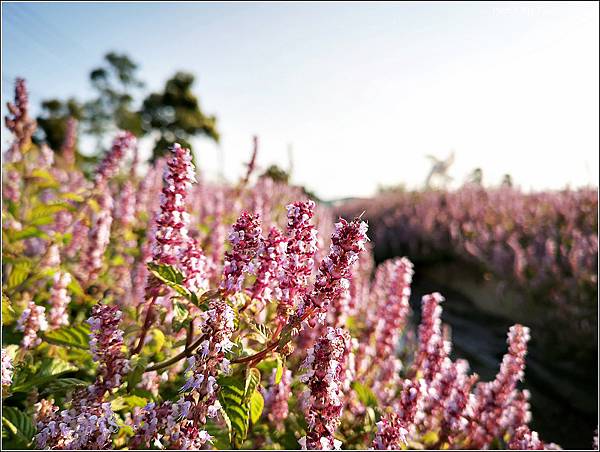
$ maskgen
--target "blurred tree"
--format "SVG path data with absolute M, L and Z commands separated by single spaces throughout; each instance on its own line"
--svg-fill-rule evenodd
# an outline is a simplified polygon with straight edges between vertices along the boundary
M 278 166 L 273 164 L 268 167 L 260 177 L 269 178 L 276 182 L 279 182 L 287 184 L 289 183 L 289 174 Z
M 510 174 L 505 174 L 503 177 L 502 182 L 502 186 L 507 187 L 512 187 L 513 185 L 513 183 L 512 178 Z
M 93 88 L 97 93 L 97 97 L 84 104 L 86 132 L 96 137 L 100 149 L 102 145 L 102 138 L 114 127 L 130 131 L 138 137 L 144 133 L 139 112 L 133 109 L 133 94 L 136 89 L 142 88 L 144 84 L 137 76 L 138 66 L 127 55 L 110 52 L 104 56 L 104 65 L 92 70 L 89 77 Z
M 192 92 L 192 86 L 194 82 L 194 77 L 191 73 L 179 72 L 167 81 L 163 93 L 151 93 L 143 102 L 141 110 L 142 127 L 146 133 L 158 132 L 159 136 L 155 144 L 152 157 L 153 161 L 162 155 L 169 146 L 176 142 L 191 148 L 189 141 L 191 137 L 199 135 L 206 136 L 219 143 L 219 133 L 216 126 L 216 117 L 212 115 L 208 116 L 201 110 L 198 99 Z
M 83 108 L 77 100 L 71 98 L 66 101 L 62 101 L 57 99 L 51 99 L 43 101 L 41 105 L 42 111 L 40 115 L 36 119 L 40 130 L 43 132 L 43 136 L 37 134 L 34 140 L 38 143 L 45 140 L 48 145 L 56 152 L 60 152 L 66 134 L 67 124 L 69 117 L 79 120 L 81 120 L 83 115 Z

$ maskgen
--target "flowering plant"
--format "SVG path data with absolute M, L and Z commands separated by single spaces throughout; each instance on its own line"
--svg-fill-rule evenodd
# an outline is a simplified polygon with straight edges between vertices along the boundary
M 262 178 L 250 186 L 248 174 L 237 187 L 212 185 L 198 178 L 189 150 L 174 144 L 168 158 L 156 161 L 144 178 L 138 178 L 134 158 L 127 172 L 128 156 L 136 145 L 134 136 L 120 132 L 91 181 L 77 171 L 68 151 L 49 159 L 46 150 L 31 143 L 33 122 L 27 115 L 27 96 L 21 80 L 7 125 L 16 137 L 8 152 L 3 189 L 2 404 L 3 446 L 60 449 L 156 448 L 160 449 L 241 448 L 337 449 L 343 448 L 488 448 L 499 444 L 520 448 L 557 447 L 543 442 L 529 428 L 528 393 L 517 386 L 524 376 L 528 328 L 516 324 L 509 332 L 508 348 L 495 381 L 479 384 L 465 361 L 450 359 L 450 341 L 441 334 L 441 294 L 425 295 L 414 357 L 402 361 L 396 347 L 408 327 L 410 286 L 414 269 L 407 257 L 390 260 L 374 269 L 367 236 L 367 224 L 360 218 L 332 222 L 329 210 L 306 198 L 298 189 Z M 76 137 L 69 135 L 65 147 L 73 146 Z

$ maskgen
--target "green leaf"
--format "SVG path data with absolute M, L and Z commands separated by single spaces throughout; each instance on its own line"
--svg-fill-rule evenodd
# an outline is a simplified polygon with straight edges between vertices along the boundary
M 12 323 L 15 319 L 15 312 L 12 306 L 10 299 L 2 292 L 2 324 L 8 324 Z
M 136 395 L 130 395 L 126 396 L 120 396 L 116 398 L 111 401 L 111 409 L 114 411 L 118 411 L 124 409 L 131 409 L 135 407 L 142 407 L 147 405 L 148 401 L 146 398 L 140 397 Z
M 150 355 L 153 355 L 160 352 L 164 346 L 165 340 L 165 335 L 161 330 L 157 328 L 150 329 L 151 340 L 144 346 L 144 349 L 148 351 Z
M 129 393 L 139 384 L 141 380 L 145 370 L 148 365 L 149 357 L 141 355 L 135 355 L 130 361 L 130 365 L 132 369 L 129 373 L 127 377 L 127 389 Z
M 33 170 L 30 174 L 32 178 L 38 178 L 42 180 L 36 183 L 39 188 L 46 188 L 59 187 L 59 184 L 49 171 L 39 168 Z
M 249 321 L 248 325 L 252 331 L 245 337 L 255 340 L 261 344 L 264 344 L 268 342 L 271 336 L 271 332 L 269 328 L 262 324 L 259 324 L 253 321 Z
M 7 284 L 7 289 L 12 289 L 18 286 L 24 282 L 30 274 L 31 266 L 31 262 L 27 261 L 21 261 L 14 264 L 12 268 L 8 277 Z
M 11 231 L 10 236 L 11 241 L 16 241 L 23 240 L 28 238 L 37 237 L 47 238 L 47 234 L 43 231 L 33 226 L 29 226 L 19 231 Z
M 200 307 L 204 310 L 198 301 L 197 296 L 182 285 L 184 278 L 183 273 L 178 269 L 176 267 L 164 264 L 157 264 L 153 262 L 148 262 L 147 266 L 150 272 L 160 281 L 177 292 L 177 293 Z
M 41 394 L 46 395 L 50 394 L 51 395 L 63 394 L 69 391 L 81 388 L 82 387 L 88 386 L 91 384 L 89 382 L 75 378 L 62 378 L 54 381 L 45 386 L 41 392 Z
M 89 350 L 89 340 L 90 330 L 87 323 L 74 326 L 67 326 L 46 332 L 42 336 L 45 341 L 52 344 L 72 347 Z
M 57 379 L 61 375 L 78 370 L 78 368 L 67 362 L 56 358 L 44 358 L 37 371 L 34 375 L 31 375 L 30 369 L 26 368 L 19 372 L 11 389 L 14 392 L 28 392 L 31 388 L 38 387 L 45 385 L 52 381 Z
M 18 443 L 23 443 L 24 446 L 28 446 L 36 432 L 36 429 L 33 421 L 31 417 L 27 415 L 21 410 L 14 407 L 4 406 L 2 410 L 3 439 L 5 437 L 5 430 L 8 434 L 6 436 L 8 437 L 12 436 Z
M 246 373 L 245 388 L 243 400 L 245 404 L 249 402 L 255 390 L 259 384 L 261 380 L 261 376 L 260 372 L 257 368 L 251 367 L 253 368 L 248 368 Z
M 83 202 L 84 200 L 83 196 L 80 195 L 75 193 L 67 192 L 69 193 L 65 193 L 61 194 L 61 198 L 72 201 L 79 202 Z
M 160 280 L 166 283 L 172 283 L 178 285 L 182 284 L 184 277 L 183 273 L 180 270 L 173 266 L 164 264 L 157 264 L 153 262 L 148 262 L 147 265 L 148 269 Z
M 236 448 L 240 448 L 247 435 L 249 422 L 249 404 L 244 403 L 245 385 L 245 379 L 240 376 L 229 376 L 219 378 L 220 391 L 219 392 L 219 400 L 231 424 L 231 445 Z
M 277 363 L 277 368 L 275 376 L 275 380 L 274 383 L 278 385 L 281 381 L 283 375 L 284 369 L 283 361 L 279 355 L 276 359 Z
M 262 395 L 259 391 L 255 390 L 252 395 L 250 402 L 250 417 L 252 424 L 256 424 L 260 418 L 264 407 L 264 399 Z
M 357 381 L 352 383 L 352 387 L 361 403 L 368 407 L 377 407 L 378 401 L 372 390 L 361 383 Z
M 76 277 L 72 277 L 70 282 L 67 287 L 73 294 L 79 297 L 83 297 L 84 295 L 84 291 Z
M 230 449 L 229 429 L 221 426 L 209 420 L 205 425 L 206 430 L 213 438 L 212 442 L 214 447 L 218 450 L 225 450 Z

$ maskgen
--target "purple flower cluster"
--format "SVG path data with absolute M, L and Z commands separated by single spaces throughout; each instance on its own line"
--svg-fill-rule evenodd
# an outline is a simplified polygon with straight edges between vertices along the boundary
M 280 230 L 275 227 L 271 227 L 267 238 L 261 238 L 258 249 L 257 258 L 257 263 L 256 280 L 252 288 L 252 298 L 259 300 L 267 299 L 271 298 L 272 293 L 271 282 L 275 280 L 282 266 L 283 261 L 286 255 L 287 243 Z
M 277 369 L 273 369 L 270 379 L 270 385 L 264 394 L 264 410 L 269 420 L 276 429 L 283 430 L 285 421 L 289 415 L 288 402 L 292 394 L 291 390 L 292 372 L 288 369 L 284 369 L 279 383 L 275 383 Z
M 1 353 L 1 385 L 2 387 L 6 386 L 10 386 L 12 384 L 13 372 L 13 364 L 12 359 L 6 351 L 6 349 L 2 348 Z
M 472 443 L 477 448 L 481 448 L 506 431 L 515 430 L 521 425 L 512 425 L 506 421 L 512 420 L 505 415 L 514 402 L 522 404 L 522 399 L 518 396 L 519 392 L 516 388 L 518 382 L 523 379 L 527 349 L 527 343 L 530 337 L 528 328 L 518 324 L 511 327 L 508 334 L 508 353 L 504 355 L 498 374 L 492 382 L 478 384 L 475 391 L 475 400 L 473 408 L 473 422 L 470 426 Z
M 25 80 L 21 78 L 16 79 L 14 102 L 7 103 L 7 107 L 10 115 L 5 117 L 5 124 L 8 130 L 13 134 L 15 139 L 13 143 L 7 152 L 7 162 L 15 162 L 21 160 L 21 153 L 24 148 L 30 144 L 32 136 L 36 127 L 36 122 L 29 115 L 29 108 L 28 95 Z
M 400 335 L 404 329 L 410 312 L 409 300 L 411 291 L 410 286 L 414 272 L 412 264 L 406 257 L 387 261 L 378 268 L 373 293 L 373 301 L 375 305 L 375 316 L 372 334 L 376 343 L 373 349 L 373 358 L 377 374 L 374 379 L 374 390 L 381 401 L 386 402 L 393 396 L 393 388 L 397 386 L 399 378 L 399 372 L 402 366 L 396 355 L 396 350 Z
M 444 360 L 449 354 L 450 343 L 443 339 L 441 328 L 441 317 L 442 309 L 439 304 L 445 299 L 438 293 L 433 293 L 422 297 L 422 316 L 421 323 L 418 330 L 419 342 L 418 352 L 414 364 L 414 369 L 429 385 L 439 373 Z
M 279 288 L 277 296 L 279 302 L 278 309 L 278 315 L 282 324 L 288 318 L 296 307 L 301 296 L 305 294 L 308 284 L 308 280 L 313 270 L 315 253 L 317 248 L 317 230 L 311 223 L 314 213 L 315 205 L 314 201 L 304 201 L 287 205 L 287 237 L 286 254 L 283 260 L 282 267 L 279 277 Z
M 368 227 L 365 222 L 356 219 L 351 222 L 341 219 L 335 225 L 335 230 L 332 236 L 329 254 L 321 261 L 312 292 L 304 298 L 303 312 L 310 308 L 321 314 L 325 313 L 330 303 L 350 288 L 351 267 L 357 260 L 360 252 L 365 249 L 365 244 L 368 239 L 366 235 Z
M 89 285 L 100 273 L 104 263 L 104 255 L 107 247 L 110 241 L 110 232 L 113 219 L 112 216 L 113 200 L 108 190 L 104 189 L 98 196 L 99 211 L 95 213 L 93 220 L 93 225 L 89 232 L 88 236 L 86 253 L 83 257 L 83 262 L 81 266 L 84 281 Z
M 226 252 L 221 287 L 222 290 L 230 294 L 241 290 L 244 278 L 244 273 L 252 270 L 250 265 L 257 253 L 262 232 L 260 221 L 257 215 L 251 215 L 246 212 L 243 212 L 232 227 L 229 237 L 232 248 Z
M 77 139 L 77 127 L 78 123 L 77 120 L 70 116 L 67 120 L 65 136 L 63 143 L 61 147 L 61 153 L 62 157 L 67 164 L 67 165 L 71 166 L 75 164 L 75 150 Z
M 539 438 L 537 432 L 531 430 L 526 426 L 521 426 L 517 428 L 508 445 L 510 450 L 545 450 L 544 444 Z
M 188 290 L 197 294 L 207 290 L 209 284 L 207 272 L 207 262 L 202 250 L 195 239 L 189 239 L 185 250 L 182 254 L 181 263 L 182 269 L 185 276 L 183 284 Z
M 23 332 L 23 337 L 20 345 L 25 349 L 31 349 L 37 347 L 41 342 L 41 338 L 37 336 L 39 332 L 47 330 L 48 326 L 45 314 L 45 308 L 37 305 L 31 300 L 26 308 L 22 313 L 18 321 L 16 330 Z
M 126 131 L 124 132 L 119 132 L 113 141 L 111 148 L 101 162 L 96 171 L 94 178 L 95 187 L 100 187 L 104 185 L 117 173 L 119 164 L 127 151 L 135 147 L 137 141 L 134 135 Z
M 107 449 L 111 443 L 111 436 L 119 430 L 117 422 L 110 403 L 87 402 L 79 406 L 63 410 L 59 412 L 59 408 L 46 400 L 42 400 L 37 406 L 38 410 L 36 417 L 38 432 L 35 438 L 37 447 L 41 449 L 60 449 L 75 450 L 79 449 L 96 450 Z
M 304 450 L 328 450 L 340 448 L 341 442 L 335 439 L 334 434 L 339 425 L 344 403 L 344 387 L 349 379 L 347 373 L 351 348 L 351 337 L 346 331 L 329 327 L 324 336 L 320 337 L 313 348 L 309 350 L 306 359 L 301 366 L 308 371 L 299 378 L 308 385 L 309 399 L 308 397 L 307 434 L 298 441 Z
M 119 387 L 123 381 L 123 377 L 129 369 L 129 364 L 123 352 L 123 332 L 119 327 L 122 315 L 121 311 L 115 306 L 110 306 L 103 304 L 97 304 L 93 307 L 91 316 L 87 321 L 91 328 L 90 339 L 90 350 L 94 359 L 98 364 L 96 383 L 88 388 L 90 394 L 101 398 L 106 391 Z
M 71 283 L 72 279 L 71 275 L 67 272 L 59 271 L 53 275 L 53 284 L 50 290 L 50 304 L 51 306 L 48 317 L 50 328 L 56 328 L 69 324 L 69 317 L 67 311 L 71 298 L 67 291 L 67 287 Z

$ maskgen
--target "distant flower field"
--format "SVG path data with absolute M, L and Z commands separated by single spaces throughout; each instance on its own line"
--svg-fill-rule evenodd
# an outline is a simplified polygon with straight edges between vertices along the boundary
M 334 219 L 330 210 L 308 198 L 301 189 L 253 174 L 253 167 L 236 185 L 212 184 L 199 177 L 188 149 L 175 144 L 142 175 L 139 171 L 135 136 L 121 131 L 89 179 L 75 164 L 73 126 L 60 153 L 31 143 L 36 124 L 29 116 L 25 82 L 19 79 L 6 123 L 14 138 L 3 164 L 2 361 L 2 439 L 4 448 L 75 449 L 416 449 L 558 449 L 530 429 L 529 392 L 522 389 L 530 329 L 517 323 L 507 331 L 507 348 L 493 381 L 481 381 L 465 360 L 451 358 L 452 341 L 444 332 L 441 316 L 444 297 L 437 292 L 422 297 L 420 325 L 415 333 L 409 330 L 411 282 L 416 269 L 407 256 L 389 259 L 375 267 L 372 247 L 402 247 L 406 256 L 429 249 L 459 253 L 515 280 L 521 289 L 546 294 L 547 308 L 574 318 L 594 311 L 587 298 L 597 292 L 596 195 L 587 191 L 525 196 L 510 190 L 494 192 L 470 189 L 448 194 L 407 195 L 379 200 L 369 226 L 360 216 L 362 205 L 346 218 Z

